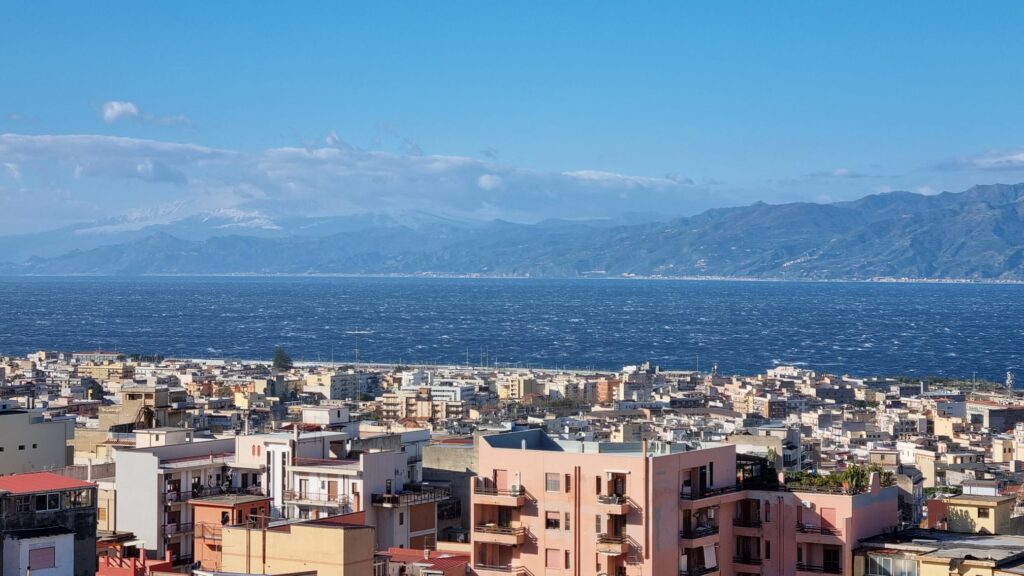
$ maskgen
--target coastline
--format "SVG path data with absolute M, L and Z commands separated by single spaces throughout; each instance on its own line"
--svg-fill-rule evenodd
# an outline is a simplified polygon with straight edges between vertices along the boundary
M 802 278 L 700 275 L 696 276 L 624 275 L 531 276 L 527 275 L 473 274 L 456 274 L 426 272 L 422 273 L 216 273 L 200 274 L 196 273 L 180 274 L 165 273 L 129 274 L 0 274 L 0 279 L 127 279 L 154 278 L 198 279 L 211 278 L 250 278 L 257 279 L 290 278 L 415 279 L 426 279 L 554 281 L 645 281 L 690 282 L 813 283 L 828 284 L 960 284 L 983 285 L 1024 285 L 1024 279 L 944 278 L 908 277 L 832 278 Z

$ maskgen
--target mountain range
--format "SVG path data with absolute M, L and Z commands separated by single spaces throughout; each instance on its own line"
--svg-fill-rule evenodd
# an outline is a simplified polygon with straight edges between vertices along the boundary
M 791 279 L 857 279 L 884 278 L 1024 280 L 1024 184 L 974 186 L 964 192 L 927 195 L 905 192 L 875 194 L 853 201 L 823 204 L 809 203 L 763 204 L 711 210 L 694 216 L 661 220 L 649 215 L 626 215 L 615 220 L 549 221 L 531 224 L 459 221 L 420 213 L 284 219 L 236 212 L 212 214 L 144 226 L 122 219 L 79 225 L 45 233 L 0 237 L 0 275 L 273 274 L 432 274 L 561 277 L 600 276 L 705 276 Z

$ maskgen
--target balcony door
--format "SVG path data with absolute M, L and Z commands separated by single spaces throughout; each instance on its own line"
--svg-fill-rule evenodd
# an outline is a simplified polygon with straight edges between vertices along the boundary
M 509 490 L 508 477 L 508 470 L 494 470 L 494 488 L 497 490 Z
M 337 500 L 338 492 L 338 488 L 337 481 L 332 480 L 327 482 L 327 495 L 329 500 L 333 502 Z

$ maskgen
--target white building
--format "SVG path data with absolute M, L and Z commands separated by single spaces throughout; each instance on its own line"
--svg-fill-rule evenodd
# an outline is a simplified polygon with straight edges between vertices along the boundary
M 58 469 L 73 463 L 73 450 L 67 443 L 74 438 L 75 420 L 74 416 L 63 416 L 51 417 L 38 411 L 16 410 L 0 410 L 0 475 Z

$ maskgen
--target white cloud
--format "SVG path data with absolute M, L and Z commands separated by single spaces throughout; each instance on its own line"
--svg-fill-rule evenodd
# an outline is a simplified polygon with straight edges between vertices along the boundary
M 1006 170 L 1024 170 L 1024 149 L 997 151 L 979 155 L 963 157 L 943 163 L 940 167 L 950 169 Z
M 14 180 L 21 180 L 21 173 L 19 168 L 17 164 L 10 162 L 6 162 L 2 164 L 6 171 L 9 177 Z
M 101 112 L 103 120 L 108 123 L 113 123 L 123 119 L 134 119 L 139 117 L 140 111 L 136 104 L 126 101 L 108 101 L 103 104 L 101 108 Z
M 649 177 L 588 170 L 561 173 L 514 167 L 468 157 L 364 150 L 344 143 L 336 133 L 328 133 L 321 147 L 279 147 L 252 152 L 144 139 L 93 135 L 42 135 L 0 134 L 0 158 L 18 165 L 26 178 L 39 173 L 100 214 L 123 213 L 128 210 L 151 211 L 166 205 L 177 206 L 172 217 L 223 210 L 286 216 L 338 215 L 377 212 L 417 211 L 465 219 L 501 218 L 524 222 L 553 218 L 607 218 L 627 212 L 656 212 L 662 214 L 685 214 L 737 202 L 719 187 L 697 184 L 683 176 Z M 47 193 L 40 189 L 40 204 L 46 204 Z M 78 214 L 79 220 L 89 220 L 88 211 Z
M 100 110 L 102 119 L 107 123 L 113 123 L 123 120 L 130 120 L 165 126 L 187 126 L 191 123 L 189 118 L 183 114 L 164 116 L 155 115 L 143 112 L 137 104 L 129 101 L 107 101 L 102 105 Z
M 477 181 L 479 187 L 484 190 L 487 191 L 493 190 L 501 186 L 502 182 L 502 177 L 491 174 L 482 174 Z

